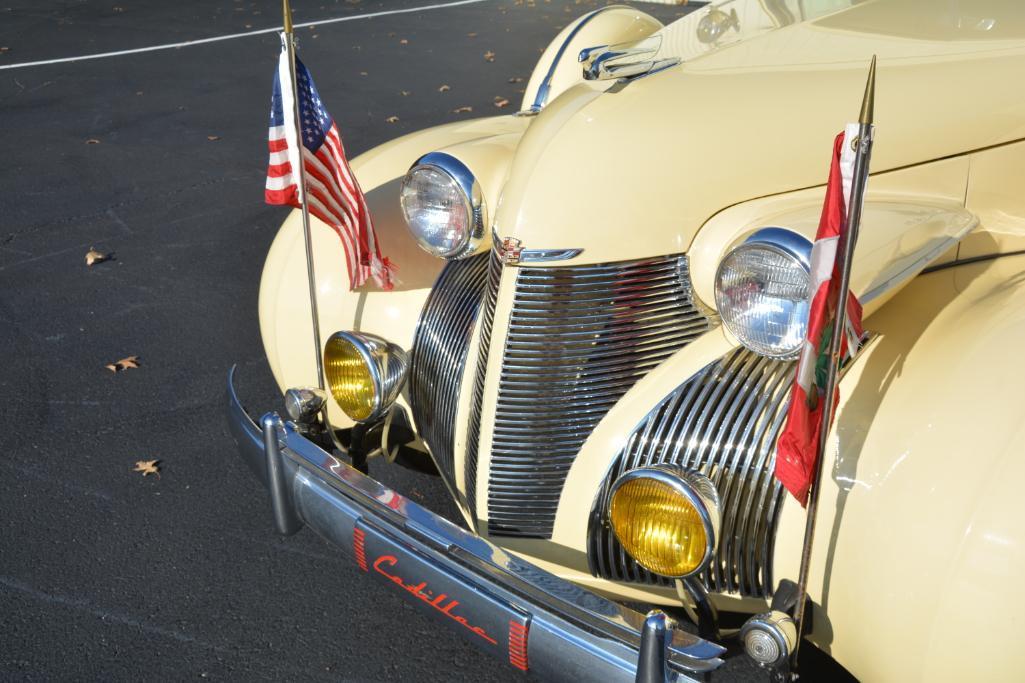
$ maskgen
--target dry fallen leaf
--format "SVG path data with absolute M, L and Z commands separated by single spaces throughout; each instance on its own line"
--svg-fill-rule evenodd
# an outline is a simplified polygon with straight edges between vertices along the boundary
M 216 141 L 220 139 L 220 136 L 214 135 L 208 135 L 207 138 L 210 141 Z
M 501 97 L 496 97 L 494 101 L 494 106 L 498 108 L 504 108 L 509 104 L 509 100 Z
M 85 144 L 93 145 L 96 144 L 100 144 L 100 140 L 94 138 L 90 138 L 85 141 Z
M 411 95 L 411 92 L 409 91 L 402 90 L 401 92 L 400 90 L 400 95 L 404 97 Z
M 135 467 L 133 471 L 141 472 L 144 477 L 150 474 L 155 474 L 159 480 L 160 476 L 159 460 L 149 460 L 145 461 L 138 461 L 135 463 Z
M 112 372 L 117 373 L 132 368 L 139 368 L 138 356 L 132 355 L 103 366 Z
M 443 84 L 438 88 L 438 92 L 446 92 L 450 90 L 451 89 L 449 85 L 445 84 Z
M 396 116 L 391 116 L 385 119 L 387 123 L 397 123 L 400 119 Z
M 86 266 L 91 266 L 95 264 L 100 263 L 109 259 L 109 254 L 105 254 L 91 247 L 85 257 Z
M 473 111 L 472 106 L 462 106 L 453 110 L 453 113 L 460 113 L 471 112 Z
M 491 62 L 495 62 L 495 53 L 489 50 L 484 53 L 483 57 L 485 61 Z

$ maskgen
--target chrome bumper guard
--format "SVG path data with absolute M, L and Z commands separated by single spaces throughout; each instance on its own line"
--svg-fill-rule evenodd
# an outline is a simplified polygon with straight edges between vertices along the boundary
M 387 590 L 399 591 L 425 611 L 482 649 L 519 670 L 530 671 L 546 680 L 672 682 L 698 680 L 721 664 L 722 647 L 678 629 L 659 611 L 645 616 L 562 579 L 508 553 L 391 490 L 332 456 L 299 433 L 295 425 L 269 412 L 258 426 L 244 410 L 235 392 L 233 367 L 228 376 L 227 395 L 228 422 L 242 456 L 269 491 L 276 529 L 287 536 L 307 525 L 351 555 L 358 569 L 382 581 Z

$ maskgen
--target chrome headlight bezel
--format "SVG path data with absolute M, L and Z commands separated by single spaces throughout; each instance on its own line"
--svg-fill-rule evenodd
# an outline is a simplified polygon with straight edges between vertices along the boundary
M 431 152 L 418 159 L 411 167 L 402 181 L 400 192 L 400 204 L 403 217 L 412 235 L 420 248 L 434 256 L 448 260 L 454 260 L 468 257 L 478 252 L 487 234 L 486 227 L 488 223 L 487 209 L 482 188 L 476 177 L 462 161 L 452 155 L 442 152 Z M 411 219 L 406 207 L 406 189 L 416 173 L 425 169 L 429 169 L 445 176 L 462 195 L 462 208 L 465 213 L 467 229 L 455 246 L 445 249 L 440 248 L 423 239 L 423 231 L 416 226 Z
M 668 486 L 686 498 L 698 513 L 701 519 L 705 534 L 705 551 L 702 561 L 691 571 L 678 575 L 661 574 L 645 566 L 635 556 L 634 560 L 648 571 L 674 579 L 680 579 L 696 575 L 707 568 L 713 557 L 721 529 L 721 506 L 717 490 L 709 478 L 701 473 L 670 464 L 659 464 L 639 467 L 624 473 L 612 485 L 609 496 L 610 512 L 615 495 L 625 484 L 638 479 L 651 479 Z M 629 547 L 609 519 L 613 533 L 625 549 Z
M 759 355 L 778 360 L 793 360 L 799 356 L 805 338 L 810 300 L 812 243 L 801 234 L 779 227 L 766 227 L 756 231 L 739 244 L 728 251 L 718 264 L 713 284 L 717 312 L 724 325 L 744 347 Z M 725 270 L 734 258 L 746 251 L 755 249 L 772 253 L 787 260 L 794 271 L 802 275 L 805 283 L 805 296 L 800 299 L 794 299 L 795 304 L 799 301 L 805 304 L 803 316 L 796 320 L 791 319 L 790 326 L 797 322 L 794 334 L 786 335 L 793 340 L 792 345 L 781 348 L 774 348 L 753 339 L 751 324 L 743 327 L 741 319 L 748 311 L 737 311 L 726 296 L 722 284 Z M 784 330 L 788 325 L 780 325 Z

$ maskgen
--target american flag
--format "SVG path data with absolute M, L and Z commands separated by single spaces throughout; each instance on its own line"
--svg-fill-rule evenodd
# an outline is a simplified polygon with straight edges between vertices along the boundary
M 336 231 L 342 243 L 351 289 L 359 288 L 371 276 L 384 289 L 392 289 L 394 267 L 382 254 L 364 196 L 348 164 L 336 124 L 325 108 L 310 73 L 297 57 L 295 58 L 299 116 L 302 126 L 302 142 L 301 149 L 307 185 L 309 212 Z M 287 36 L 282 33 L 282 52 L 274 79 L 268 143 L 270 154 L 265 191 L 266 203 L 302 207 L 302 189 L 297 171 L 300 147 L 297 143 L 293 98 L 289 82 L 289 57 L 286 44 Z

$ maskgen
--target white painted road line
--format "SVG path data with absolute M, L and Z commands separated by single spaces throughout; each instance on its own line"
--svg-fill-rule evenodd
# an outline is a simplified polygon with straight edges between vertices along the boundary
M 82 61 L 179 48 L 278 32 L 282 31 L 284 27 L 276 27 L 176 43 L 72 57 L 19 63 L 0 66 L 0 70 L 6 70 L 61 63 Z M 386 16 L 428 11 L 485 2 L 489 0 L 456 0 L 456 1 L 392 10 L 386 10 L 364 14 L 294 24 L 294 28 L 300 28 L 376 18 Z

